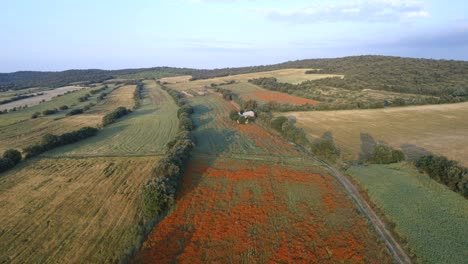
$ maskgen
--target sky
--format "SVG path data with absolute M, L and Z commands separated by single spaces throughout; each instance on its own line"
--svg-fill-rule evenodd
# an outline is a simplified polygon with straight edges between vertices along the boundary
M 0 72 L 11 72 L 23 70 L 56 71 L 70 69 L 115 69 L 163 66 L 206 68 L 233 67 L 270 64 L 293 60 L 312 58 L 330 58 L 369 54 L 441 59 L 468 60 L 468 0 L 441 1 L 429 0 L 350 0 L 346 1 L 282 0 L 175 0 L 168 1 L 150 0 L 40 0 L 1 0 L 0 31 Z

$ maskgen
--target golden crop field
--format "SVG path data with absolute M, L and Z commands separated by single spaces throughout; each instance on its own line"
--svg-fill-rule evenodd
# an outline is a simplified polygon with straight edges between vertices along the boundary
M 363 110 L 300 112 L 288 113 L 288 115 L 297 118 L 297 124 L 304 129 L 312 139 L 319 137 L 327 131 L 331 131 L 335 140 L 342 152 L 344 158 L 348 160 L 357 160 L 361 147 L 361 133 L 367 133 L 376 141 L 382 141 L 402 150 L 410 156 L 423 154 L 428 152 L 446 156 L 451 159 L 459 161 L 464 165 L 468 165 L 468 103 L 461 103 L 457 104 L 417 106 L 383 109 Z
M 140 205 L 140 187 L 146 181 L 157 161 L 157 157 L 127 158 L 116 158 L 53 159 L 43 158 L 27 162 L 0 177 L 0 220 L 2 224 L 0 235 L 0 260 L 9 262 L 18 263 L 113 263 L 120 261 L 122 255 L 131 251 L 140 239 L 139 215 Z

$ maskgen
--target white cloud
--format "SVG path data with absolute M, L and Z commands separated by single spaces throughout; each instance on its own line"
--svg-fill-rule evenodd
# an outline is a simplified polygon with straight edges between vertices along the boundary
M 350 21 L 377 22 L 389 22 L 398 21 L 404 19 L 408 19 L 425 18 L 430 16 L 423 3 L 419 1 L 385 0 L 354 0 L 332 5 L 322 4 L 318 4 L 298 9 L 291 10 L 269 9 L 260 10 L 269 18 L 274 20 L 304 23 L 327 22 Z

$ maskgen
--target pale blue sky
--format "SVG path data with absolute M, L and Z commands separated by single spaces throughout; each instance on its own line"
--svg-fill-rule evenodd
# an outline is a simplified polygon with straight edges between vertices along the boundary
M 117 0 L 61 0 L 19 0 L 11 1 L 1 0 L 0 33 L 0 73 L 21 70 L 56 70 L 94 68 L 110 69 L 164 66 L 207 68 L 270 64 L 289 60 L 371 54 L 468 60 L 468 0 L 447 1 L 355 0 L 342 1 L 234 0 L 184 0 L 162 1 L 138 0 L 129 1 Z

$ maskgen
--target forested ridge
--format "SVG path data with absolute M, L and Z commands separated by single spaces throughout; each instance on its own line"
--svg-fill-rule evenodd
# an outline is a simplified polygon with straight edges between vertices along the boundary
M 454 95 L 463 96 L 468 95 L 468 62 L 462 61 L 421 59 L 381 56 L 355 56 L 332 59 L 313 59 L 293 61 L 272 65 L 233 68 L 213 69 L 198 69 L 163 67 L 148 68 L 144 69 L 106 70 L 72 70 L 60 72 L 20 72 L 0 74 L 0 90 L 13 89 L 19 89 L 36 86 L 43 86 L 56 87 L 66 85 L 70 83 L 83 81 L 90 82 L 99 82 L 112 78 L 151 71 L 164 73 L 164 76 L 191 75 L 193 80 L 202 79 L 257 72 L 293 68 L 318 69 L 309 73 L 321 73 L 346 75 L 344 79 L 338 78 L 331 78 L 312 81 L 319 85 L 349 89 L 374 89 L 398 92 L 432 95 L 438 96 L 447 95 Z

